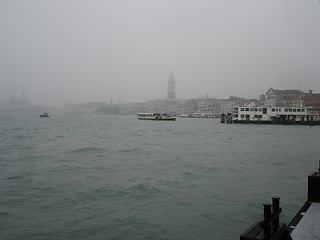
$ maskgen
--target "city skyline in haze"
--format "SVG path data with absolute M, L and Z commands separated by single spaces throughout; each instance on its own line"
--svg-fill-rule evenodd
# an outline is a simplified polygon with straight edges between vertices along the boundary
M 256 98 L 270 87 L 277 89 L 297 89 L 306 92 L 310 90 L 320 93 L 320 33 L 318 29 L 320 22 L 320 3 L 316 1 L 284 0 L 259 1 L 245 0 L 240 2 L 235 0 L 225 1 L 165 0 L 159 1 L 153 0 L 87 1 L 83 0 L 51 1 L 13 1 L 5 0 L 0 2 L 0 84 L 0 103 L 7 101 L 11 95 L 18 96 L 24 91 L 31 104 L 61 106 L 65 103 L 76 103 L 97 101 L 108 102 L 112 99 L 116 103 L 120 98 L 122 102 L 144 102 L 166 96 L 168 78 L 173 70 L 176 87 L 176 98 L 195 98 L 207 95 L 216 98 L 226 98 L 233 96 Z

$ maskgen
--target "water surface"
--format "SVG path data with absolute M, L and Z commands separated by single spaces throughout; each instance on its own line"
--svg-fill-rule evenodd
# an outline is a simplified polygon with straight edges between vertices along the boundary
M 213 239 L 239 239 L 239 235 L 254 222 L 262 219 L 263 211 L 262 203 L 271 201 L 272 196 L 277 195 L 281 197 L 280 204 L 283 210 L 280 220 L 288 223 L 306 200 L 307 176 L 318 168 L 319 148 L 319 126 L 243 125 L 230 125 L 220 124 L 218 119 L 178 119 L 174 122 L 140 121 L 133 116 L 54 114 L 49 118 L 40 118 L 38 114 L 24 113 L 0 114 L 0 235 L 5 239 L 15 240 L 22 239 Z

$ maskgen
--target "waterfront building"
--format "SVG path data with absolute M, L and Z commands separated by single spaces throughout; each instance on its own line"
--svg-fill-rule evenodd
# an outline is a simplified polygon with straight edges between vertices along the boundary
M 319 116 L 320 112 L 320 94 L 314 94 L 311 89 L 309 92 L 310 93 L 306 93 L 303 98 L 303 106 L 306 107 L 312 107 L 312 112 L 318 114 Z
M 220 103 L 221 113 L 228 114 L 226 113 L 231 113 L 233 109 L 237 106 L 237 103 L 236 102 L 224 101 Z
M 271 88 L 266 92 L 265 105 L 265 106 L 272 107 L 300 107 L 301 105 L 301 99 L 303 98 L 304 94 L 302 91 L 298 90 L 276 90 L 272 88 Z
M 29 106 L 29 102 L 27 97 L 26 96 L 24 92 L 22 92 L 21 96 L 19 98 L 18 104 L 23 107 Z
M 148 112 L 165 113 L 167 112 L 167 99 L 156 99 L 154 100 L 149 100 L 148 103 Z
M 30 105 L 28 99 L 23 91 L 22 93 L 18 99 L 14 96 L 10 96 L 9 101 L 10 102 L 5 102 L 1 107 L 0 109 L 3 111 L 9 112 L 22 111 L 29 111 L 33 109 L 33 106 Z
M 104 107 L 109 105 L 103 102 L 88 102 L 90 103 L 75 104 L 71 104 L 69 103 L 64 105 L 63 110 L 64 112 L 75 113 L 87 113 L 87 114 L 91 113 L 95 113 L 98 109 L 102 109 Z
M 140 112 L 147 112 L 148 110 L 148 104 L 143 102 L 138 102 L 140 103 L 133 103 L 129 104 L 129 110 L 128 114 L 136 114 Z
M 207 113 L 220 114 L 221 112 L 221 105 L 224 100 L 215 99 L 213 98 L 209 98 L 207 95 L 205 98 L 201 98 L 197 100 L 197 104 L 198 108 L 197 110 L 202 113 Z
M 186 100 L 182 102 L 183 106 L 180 112 L 180 114 L 192 114 L 198 110 L 198 103 L 197 99 L 188 99 L 190 100 Z

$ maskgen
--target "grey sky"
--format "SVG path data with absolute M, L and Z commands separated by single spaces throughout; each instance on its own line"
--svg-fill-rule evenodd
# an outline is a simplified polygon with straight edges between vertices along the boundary
M 67 102 L 76 103 L 94 101 L 117 102 L 119 98 L 124 102 L 133 102 L 165 97 L 168 79 L 172 69 L 176 82 L 176 98 L 190 98 L 208 95 L 219 98 L 226 98 L 232 95 L 243 97 L 257 97 L 271 86 L 278 89 L 295 89 L 320 91 L 320 4 L 319 0 L 146 0 L 19 0 L 0 0 L 0 104 L 7 100 L 10 95 L 19 96 L 23 90 L 32 104 L 61 105 Z

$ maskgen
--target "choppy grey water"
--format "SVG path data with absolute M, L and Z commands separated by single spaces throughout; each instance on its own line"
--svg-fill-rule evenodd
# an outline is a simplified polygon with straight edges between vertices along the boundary
M 289 222 L 306 199 L 307 185 L 307 175 L 317 170 L 319 155 L 319 127 L 301 126 L 257 125 L 230 125 L 220 124 L 218 119 L 179 119 L 175 122 L 138 121 L 134 116 L 56 114 L 46 119 L 40 119 L 38 114 L 22 113 L 0 113 L 0 236 L 4 239 L 147 239 L 239 239 L 239 235 L 254 222 L 262 219 L 263 211 L 262 203 L 270 202 L 273 195 L 281 196 L 280 204 L 283 209 L 280 221 Z

